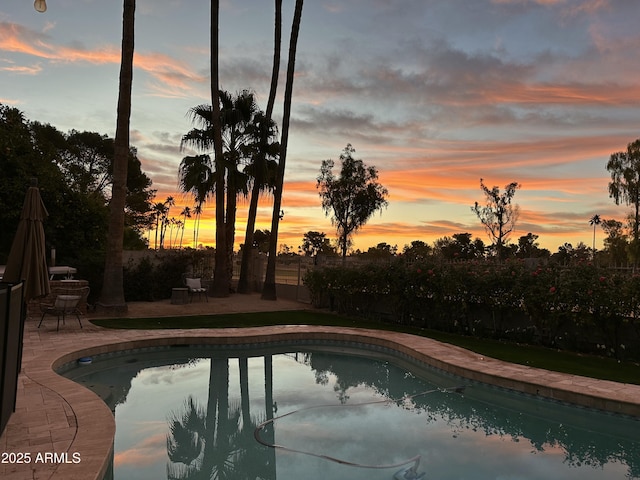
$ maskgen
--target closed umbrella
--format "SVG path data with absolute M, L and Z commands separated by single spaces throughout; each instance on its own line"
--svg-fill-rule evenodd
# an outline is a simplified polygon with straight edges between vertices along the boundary
M 46 251 L 43 221 L 48 215 L 37 186 L 37 179 L 32 179 L 30 187 L 27 192 L 16 234 L 15 235 L 5 269 L 3 281 L 13 283 L 24 281 L 24 301 L 50 294 L 48 269 L 46 261 Z
M 46 260 L 44 231 L 42 222 L 48 215 L 40 196 L 37 180 L 33 179 L 27 193 L 3 277 L 3 282 L 14 283 L 24 281 L 22 292 L 22 301 L 27 302 L 31 299 L 48 294 L 50 290 Z M 23 334 L 26 309 L 19 308 L 16 316 L 10 305 L 6 312 L 1 312 L 0 335 L 3 339 L 2 352 L 0 360 L 0 433 L 5 427 L 11 414 L 15 409 L 19 373 L 22 361 Z

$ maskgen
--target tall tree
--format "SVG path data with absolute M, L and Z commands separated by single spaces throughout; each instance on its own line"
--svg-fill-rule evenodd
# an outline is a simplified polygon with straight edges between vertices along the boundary
M 154 249 L 158 249 L 158 236 L 160 232 L 166 216 L 168 209 L 164 202 L 157 202 L 153 205 L 152 209 L 155 221 L 155 234 Z
M 183 158 L 180 164 L 178 172 L 178 184 L 181 191 L 191 193 L 195 202 L 193 212 L 195 216 L 194 227 L 193 248 L 197 248 L 197 236 L 202 209 L 204 204 L 212 193 L 214 189 L 214 185 L 215 177 L 213 173 L 213 164 L 208 153 L 194 156 L 187 156 Z M 181 149 L 184 144 L 181 143 Z
M 216 182 L 215 165 L 208 152 L 202 154 L 185 156 L 181 161 L 178 172 L 178 185 L 182 192 L 191 193 L 195 202 L 194 211 L 195 215 L 193 247 L 197 249 L 197 239 L 201 215 L 203 206 L 215 191 Z M 180 146 L 181 152 L 188 146 L 202 151 L 209 152 L 213 150 L 213 140 L 211 114 L 211 105 L 200 105 L 190 109 L 188 114 L 195 127 L 182 137 Z
M 200 217 L 201 219 L 202 209 L 202 203 L 196 203 L 198 204 L 194 205 L 193 211 L 195 216 L 194 225 L 193 249 L 197 248 L 197 243 L 199 231 Z
M 288 141 L 290 119 L 297 45 L 303 7 L 303 0 L 296 0 L 292 24 L 284 99 L 284 106 L 279 161 L 274 191 L 274 201 L 272 217 L 270 247 L 262 295 L 262 299 L 273 300 L 277 299 L 275 276 L 278 232 L 281 215 L 281 209 Z
M 259 112 L 254 94 L 246 89 L 234 96 L 224 91 L 220 91 L 221 105 L 221 123 L 223 147 L 223 152 L 225 159 L 227 191 L 226 202 L 226 244 L 228 289 L 230 289 L 233 270 L 233 260 L 236 216 L 237 210 L 237 197 L 241 195 L 246 196 L 248 192 L 249 179 L 246 169 L 240 171 L 239 166 L 252 156 L 253 147 L 259 140 L 256 136 L 253 126 L 254 118 Z
M 280 150 L 280 144 L 272 140 L 277 136 L 276 124 L 261 113 L 254 118 L 253 128 L 256 140 L 249 164 L 245 167 L 245 171 L 249 176 L 251 184 L 251 195 L 246 228 L 244 245 L 254 245 L 255 226 L 260 195 L 266 192 L 273 192 L 278 165 L 277 160 Z M 242 255 L 241 268 L 237 292 L 242 293 L 250 293 L 249 281 L 251 274 L 253 248 L 245 248 Z
M 214 280 L 211 293 L 214 297 L 225 297 L 229 295 L 228 263 L 226 243 L 225 202 L 225 161 L 222 150 L 222 137 L 220 111 L 219 70 L 219 18 L 220 0 L 211 0 L 210 17 L 210 62 L 211 74 L 210 87 L 212 111 L 211 120 L 212 139 L 214 150 L 214 180 L 215 186 L 214 190 L 216 210 L 216 242 L 214 276 Z
M 111 185 L 111 179 L 114 150 L 114 141 L 107 136 L 92 132 L 80 132 L 72 130 L 67 138 L 70 148 L 60 155 L 60 166 L 66 177 L 82 192 L 96 192 L 106 196 L 106 191 Z
M 608 255 L 610 265 L 617 266 L 625 265 L 627 262 L 628 235 L 624 232 L 623 223 L 614 219 L 607 220 L 603 219 L 601 223 L 602 228 L 607 236 L 603 242 L 604 248 Z
M 222 137 L 220 111 L 219 76 L 218 54 L 219 50 L 219 14 L 220 0 L 212 0 L 211 4 L 210 39 L 211 87 L 212 109 L 212 123 L 214 151 L 215 177 L 216 230 L 216 242 L 214 278 L 211 294 L 215 297 L 224 297 L 229 296 L 228 259 L 226 245 L 225 210 L 225 163 L 222 150 Z
M 340 176 L 336 177 L 333 172 L 334 160 L 323 160 L 317 183 L 323 209 L 326 215 L 331 215 L 331 223 L 336 226 L 338 237 L 338 244 L 342 255 L 343 265 L 346 261 L 346 254 L 351 241 L 352 234 L 365 225 L 374 213 L 387 205 L 386 197 L 389 195 L 387 189 L 378 183 L 378 173 L 375 167 L 366 166 L 362 160 L 353 158 L 355 150 L 349 143 L 340 155 L 341 167 Z
M 525 235 L 519 237 L 515 253 L 516 257 L 521 258 L 541 258 L 550 256 L 549 250 L 539 247 L 537 240 L 539 236 L 530 232 Z
M 97 259 L 96 253 L 100 252 L 100 261 L 103 265 L 109 218 L 109 198 L 111 193 L 114 140 L 98 133 L 72 131 L 65 135 L 50 125 L 26 120 L 18 110 L 6 108 L 0 103 L 0 162 L 0 250 L 0 263 L 8 251 L 17 225 L 25 187 L 33 176 L 38 177 L 41 194 L 50 214 L 45 229 L 48 246 L 56 246 L 59 261 L 72 262 L 84 267 L 83 259 Z M 150 201 L 156 193 L 151 188 L 151 180 L 142 172 L 140 162 L 136 156 L 135 148 L 131 148 L 128 156 L 127 179 L 127 193 L 125 207 L 124 248 L 141 248 L 145 246 L 141 236 L 149 224 Z M 96 285 L 102 285 L 102 279 L 94 278 Z M 104 275 L 101 267 L 98 275 Z M 101 288 L 96 288 L 97 295 Z
M 483 258 L 485 251 L 485 246 L 481 239 L 477 238 L 473 241 L 471 233 L 456 233 L 450 237 L 446 236 L 438 239 L 434 242 L 434 250 L 440 254 L 444 258 L 448 260 L 466 260 Z
M 282 0 L 275 0 L 274 50 L 271 81 L 267 105 L 263 121 L 258 123 L 260 140 L 260 147 L 254 162 L 255 166 L 253 178 L 253 183 L 245 233 L 244 250 L 242 255 L 240 275 L 237 289 L 238 293 L 250 293 L 249 283 L 251 272 L 255 226 L 257 215 L 258 202 L 260 194 L 267 182 L 266 177 L 269 170 L 266 157 L 269 139 L 272 134 L 271 130 L 276 128 L 272 120 L 272 116 L 277 90 L 279 73 L 281 49 L 282 9 Z
M 258 109 L 254 94 L 246 89 L 234 95 L 224 91 L 219 91 L 220 105 L 220 123 L 225 175 L 226 179 L 225 238 L 226 243 L 228 290 L 231 282 L 237 201 L 239 195 L 247 196 L 250 176 L 254 171 L 251 165 L 251 159 L 255 157 L 260 140 L 257 134 L 256 122 L 263 117 Z M 211 163 L 209 154 L 213 148 L 212 109 L 210 105 L 199 105 L 189 110 L 190 119 L 197 125 L 183 136 L 181 142 L 181 150 L 188 146 L 206 152 L 200 155 L 184 157 L 179 168 L 179 184 L 181 189 L 192 193 L 197 202 L 203 201 L 211 194 L 216 192 L 216 184 L 218 163 Z M 241 170 L 240 165 L 246 165 Z
M 477 201 L 471 209 L 477 216 L 483 225 L 494 245 L 495 250 L 499 260 L 504 258 L 504 249 L 510 235 L 514 230 L 519 214 L 519 209 L 518 205 L 512 203 L 516 190 L 521 187 L 517 182 L 513 182 L 505 187 L 505 191 L 501 193 L 499 187 L 495 186 L 490 190 L 483 182 L 480 178 L 480 185 L 485 197 L 485 206 L 481 206 Z
M 331 246 L 330 241 L 326 236 L 324 232 L 308 231 L 303 236 L 303 240 L 301 248 L 305 255 L 306 256 L 311 256 L 314 261 L 314 265 L 317 265 L 319 254 L 323 253 L 327 254 L 335 253 L 335 249 Z
M 124 0 L 121 63 L 119 82 L 119 92 L 117 112 L 116 132 L 114 146 L 113 179 L 105 263 L 104 280 L 99 302 L 99 306 L 120 312 L 126 312 L 127 308 L 124 296 L 123 273 L 123 247 L 125 212 L 127 173 L 129 150 L 131 98 L 133 75 L 135 0 Z
M 640 138 L 628 144 L 626 151 L 617 152 L 612 154 L 606 166 L 611 175 L 611 181 L 608 186 L 609 194 L 614 200 L 617 206 L 623 203 L 627 205 L 633 205 L 632 236 L 632 255 L 635 264 L 640 248 L 639 234 L 640 224 Z
M 190 207 L 186 206 L 185 206 L 181 212 L 180 214 L 183 218 L 182 222 L 179 248 L 182 249 L 183 240 L 184 236 L 184 231 L 186 226 L 186 222 L 187 218 L 191 218 L 191 211 Z
M 413 240 L 410 245 L 405 245 L 403 249 L 402 255 L 407 263 L 424 262 L 432 253 L 434 249 L 423 241 L 419 240 Z
M 160 229 L 161 227 L 160 236 L 160 250 L 164 249 L 166 237 L 166 233 L 167 229 L 171 223 L 170 211 L 171 207 L 175 205 L 174 197 L 168 196 L 164 203 L 165 209 L 162 215 Z
M 589 224 L 594 227 L 593 228 L 593 241 L 592 245 L 593 255 L 595 255 L 595 244 L 596 230 L 596 226 L 601 224 L 602 221 L 600 215 L 596 214 L 589 220 Z

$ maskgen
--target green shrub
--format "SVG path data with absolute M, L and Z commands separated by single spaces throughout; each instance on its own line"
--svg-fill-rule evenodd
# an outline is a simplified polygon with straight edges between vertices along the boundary
M 173 288 L 183 286 L 183 274 L 193 270 L 193 255 L 188 251 L 177 251 L 175 252 L 166 252 L 162 254 L 153 254 L 136 261 L 129 261 L 124 270 L 125 301 L 153 301 L 170 298 Z
M 304 282 L 310 291 L 313 304 L 319 307 L 326 307 L 344 314 L 463 334 L 516 341 L 578 351 L 593 352 L 619 358 L 640 358 L 640 323 L 636 320 L 640 314 L 640 276 L 607 269 L 584 263 L 569 267 L 554 265 L 527 266 L 523 260 L 511 260 L 504 263 L 477 261 L 446 263 L 427 262 L 406 266 L 399 261 L 386 265 L 373 264 L 348 267 L 325 267 L 306 271 Z

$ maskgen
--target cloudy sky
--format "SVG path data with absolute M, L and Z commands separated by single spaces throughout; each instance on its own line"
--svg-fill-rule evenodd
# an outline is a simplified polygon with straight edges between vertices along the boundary
M 470 206 L 484 199 L 478 183 L 482 177 L 488 186 L 521 183 L 515 198 L 522 211 L 513 241 L 529 232 L 539 235 L 540 244 L 554 252 L 563 242 L 591 244 L 593 233 L 588 220 L 595 214 L 623 221 L 629 208 L 615 205 L 606 192 L 609 176 L 605 166 L 610 155 L 640 137 L 640 9 L 636 0 L 306 0 L 299 42 L 280 242 L 297 248 L 307 230 L 321 230 L 334 239 L 336 233 L 321 208 L 315 182 L 323 159 L 337 159 L 348 142 L 356 149 L 356 157 L 378 168 L 381 183 L 389 189 L 389 206 L 354 237 L 356 248 L 364 249 L 383 241 L 399 247 L 418 239 L 429 242 L 443 236 L 467 231 L 489 242 Z M 49 123 L 64 131 L 79 129 L 114 135 L 123 2 L 99 0 L 48 0 L 48 11 L 42 15 L 34 11 L 31 0 L 3 0 L 0 10 L 0 102 L 20 108 L 29 119 Z M 176 192 L 181 136 L 192 127 L 185 114 L 190 107 L 209 102 L 209 2 L 205 0 L 138 0 L 136 15 L 136 51 L 133 93 L 132 138 L 146 173 L 152 178 L 160 201 L 173 194 L 178 201 L 173 213 L 194 202 Z M 269 84 L 272 58 L 273 2 L 266 0 L 223 0 L 220 16 L 220 50 L 221 88 L 233 92 L 247 88 L 255 91 L 264 110 Z M 281 87 L 275 115 L 280 120 L 293 0 L 285 0 Z M 267 198 L 260 213 L 258 229 L 270 227 L 270 206 Z M 212 221 L 204 219 L 199 241 L 213 241 Z M 247 202 L 239 209 L 238 240 L 243 235 Z M 601 248 L 603 232 L 597 231 L 597 246 Z M 213 205 L 206 207 L 208 217 L 214 216 Z

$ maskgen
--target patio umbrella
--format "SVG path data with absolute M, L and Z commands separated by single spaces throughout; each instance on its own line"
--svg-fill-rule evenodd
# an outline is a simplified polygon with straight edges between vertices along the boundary
M 30 299 L 46 295 L 50 293 L 48 269 L 46 261 L 46 252 L 43 220 L 49 215 L 42 201 L 37 184 L 37 179 L 32 179 L 30 187 L 27 192 L 16 234 L 14 238 L 5 269 L 3 282 L 16 283 L 24 279 L 24 300 L 29 301 Z

